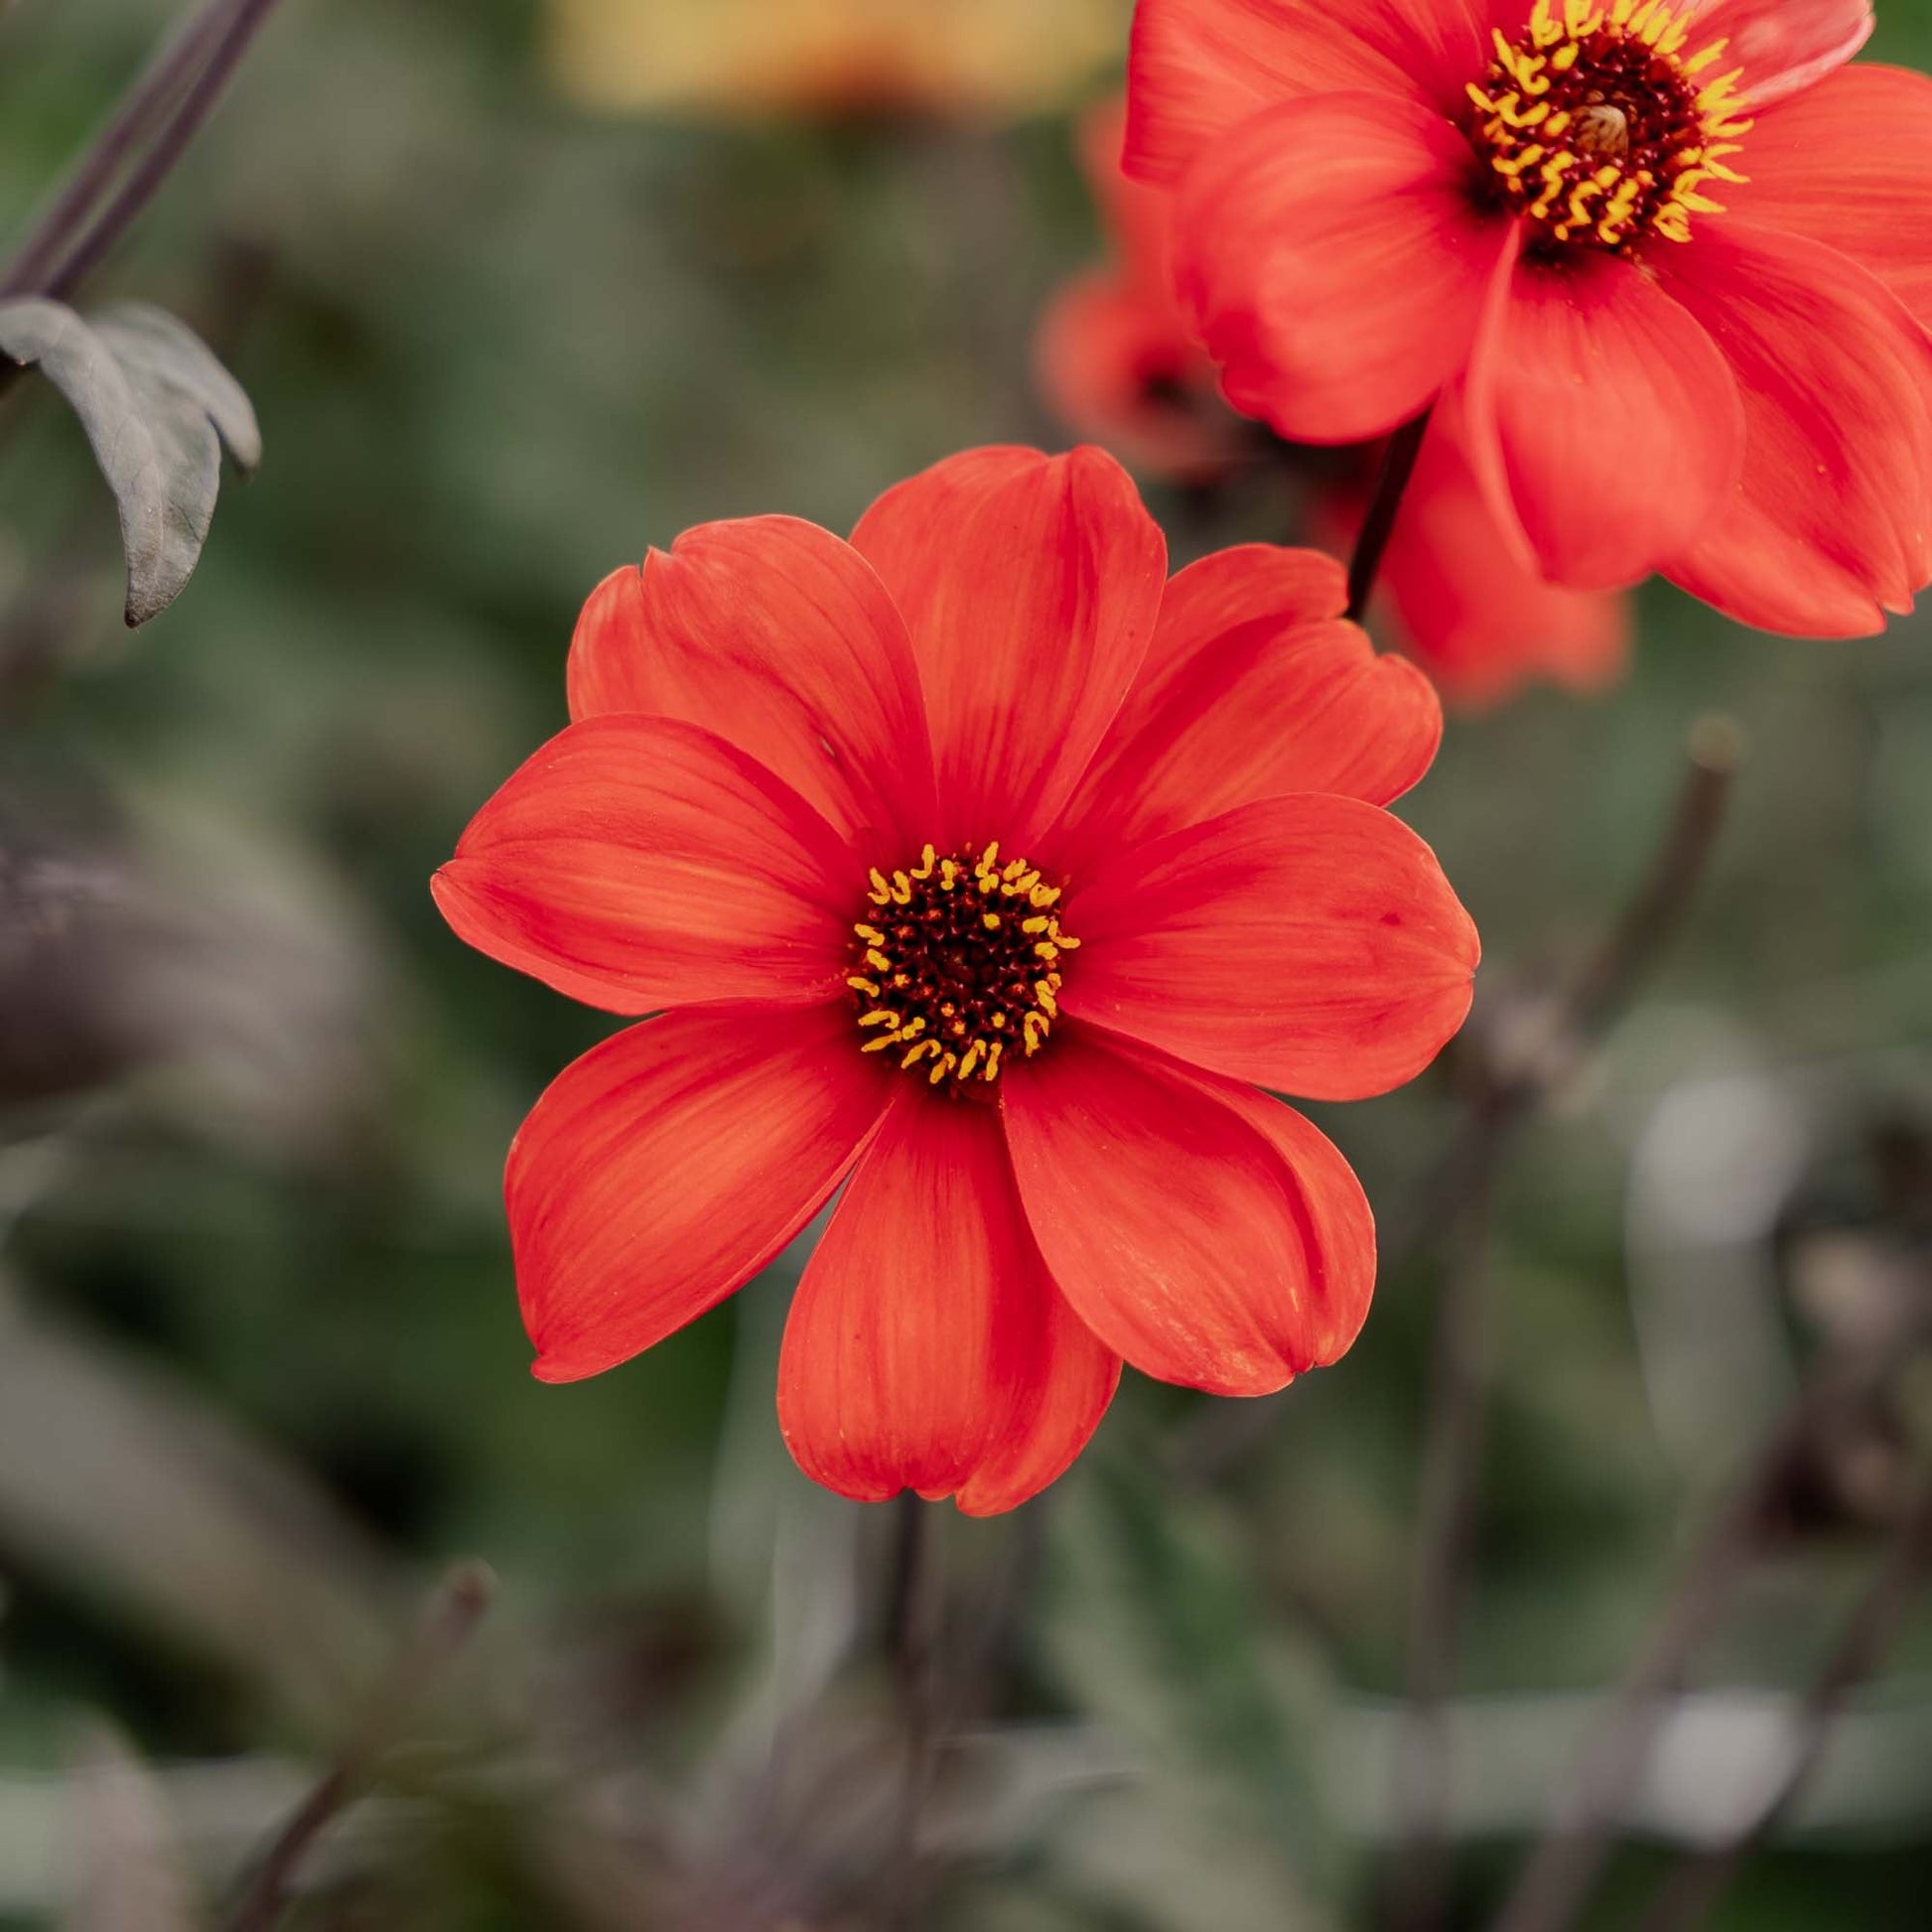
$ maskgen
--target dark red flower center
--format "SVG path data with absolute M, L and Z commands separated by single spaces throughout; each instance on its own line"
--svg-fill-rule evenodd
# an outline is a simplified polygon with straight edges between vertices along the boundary
M 872 871 L 868 910 L 855 924 L 854 958 L 848 984 L 854 992 L 864 1052 L 893 1053 L 901 1069 L 921 1074 L 933 1086 L 996 1081 L 1008 1053 L 1030 1056 L 1041 1047 L 1056 1017 L 1066 955 L 1080 943 L 1062 930 L 1057 909 L 1063 892 L 1023 859 L 1002 861 L 997 841 L 977 852 L 942 856 L 928 843 L 916 865 L 890 874 Z
M 1723 205 L 1702 192 L 1711 184 L 1743 182 L 1727 163 L 1752 122 L 1740 117 L 1739 69 L 1706 79 L 1726 47 L 1722 38 L 1687 54 L 1689 20 L 1656 0 L 1538 0 L 1525 33 L 1514 44 L 1495 33 L 1496 61 L 1468 92 L 1475 110 L 1470 135 L 1517 209 L 1548 225 L 1551 239 L 1625 251 L 1651 235 L 1685 242 L 1692 213 L 1720 212 Z

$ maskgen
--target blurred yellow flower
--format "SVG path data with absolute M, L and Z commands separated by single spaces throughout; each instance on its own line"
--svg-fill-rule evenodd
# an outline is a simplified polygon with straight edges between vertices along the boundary
M 1025 113 L 1064 105 L 1100 72 L 1124 64 L 1130 0 L 549 0 L 551 67 L 563 91 L 583 104 L 600 108 L 754 114 L 768 112 L 912 112 L 954 115 Z

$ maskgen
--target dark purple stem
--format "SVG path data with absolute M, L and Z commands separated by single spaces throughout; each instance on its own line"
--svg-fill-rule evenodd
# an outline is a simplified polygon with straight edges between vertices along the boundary
M 1433 402 L 1412 420 L 1396 430 L 1389 440 L 1366 516 L 1357 538 L 1348 568 L 1346 617 L 1358 622 L 1363 621 L 1405 492 L 1413 475 L 1432 416 Z
M 178 97 L 219 31 L 235 0 L 212 0 L 166 43 L 123 96 L 69 179 L 0 275 L 0 297 L 37 293 L 73 235 Z
M 47 274 L 40 292 L 65 300 L 87 277 L 146 208 L 218 102 L 239 64 L 277 0 L 228 0 L 210 13 L 221 22 L 207 60 L 149 148 L 99 213 Z

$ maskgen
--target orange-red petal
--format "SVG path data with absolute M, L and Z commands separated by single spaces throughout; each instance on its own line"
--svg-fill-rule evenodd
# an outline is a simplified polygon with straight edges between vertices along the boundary
M 1291 101 L 1252 117 L 1207 149 L 1179 186 L 1174 235 L 1177 289 L 1207 349 L 1221 367 L 1225 393 L 1236 408 L 1266 420 L 1290 440 L 1322 444 L 1355 442 L 1383 434 L 1421 411 L 1467 357 L 1490 273 L 1508 233 L 1508 225 L 1481 211 L 1469 189 L 1475 159 L 1465 138 L 1438 113 L 1401 94 L 1334 93 Z
M 1761 108 L 1806 88 L 1850 61 L 1873 32 L 1873 12 L 1869 0 L 1708 0 L 1693 10 L 1687 53 L 1721 38 L 1725 42 L 1721 68 L 1741 67 L 1741 87 L 1751 109 Z
M 1518 554 L 1521 546 L 1507 541 L 1471 471 L 1452 395 L 1437 410 L 1383 560 L 1380 585 L 1399 630 L 1449 700 L 1472 707 L 1501 701 L 1538 676 L 1579 691 L 1599 690 L 1614 681 L 1627 665 L 1632 629 L 1630 600 L 1624 595 L 1570 590 L 1544 581 Z M 1351 541 L 1363 507 L 1359 502 L 1341 527 L 1341 542 Z
M 1003 1079 L 1007 1133 L 1028 1218 L 1054 1278 L 1084 1322 L 1131 1364 L 1160 1379 L 1228 1395 L 1265 1394 L 1345 1351 L 1366 1314 L 1374 1280 L 1374 1225 L 1362 1190 L 1342 1157 L 1310 1123 L 1280 1103 L 1073 1026 L 1055 1034 L 1049 1050 Z
M 1725 205 L 1739 218 L 1805 235 L 1850 256 L 1884 282 L 1925 326 L 1932 326 L 1932 78 L 1913 70 L 1862 63 L 1844 69 L 1756 117 L 1748 138 L 1746 185 L 1725 188 Z
M 437 903 L 458 936 L 491 957 L 590 1005 L 622 1014 L 733 1000 L 800 1004 L 831 998 L 842 987 L 854 908 L 865 900 L 864 865 L 807 802 L 746 754 L 696 726 L 668 719 L 613 714 L 572 725 L 532 756 L 480 811 L 431 885 Z
M 1333 91 L 1370 90 L 1427 102 L 1440 112 L 1460 108 L 1464 84 L 1480 75 L 1488 60 L 1483 8 L 1450 0 L 1417 6 L 1400 0 L 1141 0 L 1136 10 L 1129 58 L 1128 173 L 1147 180 L 1172 183 L 1211 143 L 1259 111 L 1286 99 Z
M 944 844 L 998 838 L 1016 855 L 1061 811 L 1139 669 L 1161 605 L 1166 543 L 1121 466 L 1098 450 L 1083 448 L 1058 458 L 1008 450 L 974 452 L 949 460 L 887 492 L 860 521 L 853 539 L 890 587 L 909 625 L 932 735 Z
M 1170 302 L 1153 300 L 1144 288 L 1112 270 L 1077 275 L 1057 292 L 1042 314 L 1035 338 L 1035 378 L 1042 400 L 1075 434 L 1096 439 L 1138 470 L 1182 481 L 1207 481 L 1227 468 L 1242 428 L 1220 401 L 1213 364 L 1185 335 Z
M 1260 801 L 1120 855 L 1070 893 L 1065 927 L 1081 939 L 1058 1000 L 1066 1012 L 1215 1072 L 1311 1098 L 1354 1100 L 1385 1091 L 1420 1073 L 1459 1027 L 1467 1012 L 1479 950 L 1475 930 L 1428 846 L 1390 813 L 1348 797 L 1309 794 Z
M 641 569 L 614 572 L 593 594 L 577 623 L 567 682 L 573 720 L 627 711 L 682 719 L 711 731 L 753 756 L 810 802 L 871 859 L 894 863 L 898 848 L 926 837 L 932 805 L 930 757 L 913 658 L 902 619 L 870 565 L 840 537 L 794 517 L 766 516 L 698 526 L 679 537 L 668 554 L 652 550 Z
M 1520 529 L 1532 565 L 1552 580 L 1582 590 L 1607 590 L 1636 584 L 1691 540 L 1734 486 L 1744 451 L 1743 413 L 1728 366 L 1704 327 L 1639 267 L 1599 250 L 1579 250 L 1556 266 L 1510 249 L 1498 264 L 1466 376 L 1466 419 L 1473 462 L 1495 517 L 1507 534 Z
M 1704 324 L 1731 365 L 1746 414 L 1744 469 L 1730 500 L 1663 570 L 1674 581 L 1736 620 L 1773 631 L 1830 636 L 1867 634 L 1882 627 L 1885 612 L 1906 612 L 1932 572 L 1932 345 L 1899 300 L 1847 256 L 1809 238 L 1726 217 L 1702 224 L 1690 245 L 1661 259 L 1667 288 Z
M 541 1096 L 509 1151 L 505 1193 L 520 1301 L 542 1380 L 569 1381 L 600 1372 L 651 1346 L 734 1292 L 795 1236 L 826 1199 L 890 1101 L 892 1077 L 853 1050 L 851 1018 L 842 1006 L 798 1012 L 720 1009 L 666 1016 L 616 1035 L 569 1066 Z
M 1055 864 L 1077 873 L 1106 852 L 1190 825 L 1263 797 L 1323 790 L 1386 804 L 1420 780 L 1435 757 L 1442 733 L 1441 705 L 1428 679 L 1411 662 L 1375 652 L 1361 628 L 1338 619 L 1346 594 L 1342 567 L 1321 553 L 1248 544 L 1204 558 L 1173 579 L 1147 664 L 1050 848 Z
M 861 1162 L 797 1289 L 778 1365 L 780 1429 L 800 1467 L 821 1484 L 859 1500 L 881 1500 L 909 1487 L 928 1499 L 957 1494 L 962 1508 L 983 1514 L 1011 1508 L 1057 1476 L 1084 1447 L 1112 1395 L 1120 1363 L 1065 1308 L 1043 1265 L 1021 1207 L 995 1108 L 930 1096 L 907 1085 Z

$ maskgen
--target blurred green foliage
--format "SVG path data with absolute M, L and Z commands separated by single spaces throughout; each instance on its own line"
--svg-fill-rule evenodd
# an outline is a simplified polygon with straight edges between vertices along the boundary
M 562 659 L 578 604 L 603 572 L 701 519 L 782 509 L 845 529 L 877 490 L 950 450 L 978 442 L 1056 439 L 1028 386 L 1029 329 L 1042 298 L 1097 245 L 1063 125 L 713 129 L 588 118 L 547 94 L 525 0 L 292 0 L 102 290 L 171 305 L 216 345 L 256 401 L 268 451 L 258 479 L 225 489 L 203 568 L 179 606 L 137 636 L 121 631 L 111 511 L 55 397 L 22 383 L 0 418 L 0 818 L 10 841 L 110 852 L 199 912 L 185 1041 L 100 1091 L 10 1108 L 0 1166 L 7 1296 L 85 1349 L 164 1382 L 314 1481 L 396 1589 L 473 1551 L 501 1572 L 508 1631 L 613 1672 L 596 1695 L 672 1788 L 698 1763 L 766 1643 L 773 1539 L 847 1517 L 789 1468 L 770 1412 L 770 1368 L 789 1265 L 638 1362 L 569 1389 L 529 1379 L 496 1193 L 503 1149 L 542 1084 L 608 1024 L 463 949 L 434 916 L 425 883 L 480 800 L 564 717 Z M 1865 643 L 1761 639 L 1661 588 L 1644 595 L 1641 661 L 1626 687 L 1590 705 L 1544 695 L 1452 727 L 1437 771 L 1405 806 L 1478 918 L 1491 1006 L 1586 948 L 1647 863 L 1695 716 L 1715 707 L 1742 721 L 1752 750 L 1711 885 L 1640 1012 L 1508 1172 L 1496 1248 L 1495 1380 L 1458 1681 L 1467 1693 L 1530 1696 L 1596 1687 L 1618 1672 L 1717 1467 L 1688 1464 L 1658 1433 L 1632 1301 L 1630 1157 L 1661 1097 L 1697 1074 L 1764 1073 L 1793 1109 L 1804 1151 L 1765 1248 L 1790 1263 L 1793 1228 L 1882 1221 L 1878 1129 L 1932 1134 L 1932 649 L 1919 619 Z M 1400 1694 L 1422 1398 L 1439 1259 L 1427 1246 L 1388 1273 L 1362 1342 L 1226 1450 L 1208 1400 L 1129 1380 L 1088 1460 L 1038 1508 L 1038 1525 L 944 1523 L 959 1612 L 1032 1533 L 1044 1537 L 1044 1575 L 999 1674 L 994 1715 L 1106 1725 L 1154 1774 L 1065 1806 L 934 1907 L 964 1926 L 1184 1927 L 1364 1921 L 1380 1788 L 1336 1756 L 1345 1717 Z M 22 1507 L 0 1487 L 0 1782 L 57 1766 L 74 1713 L 103 1710 L 157 1761 L 326 1748 L 331 1725 L 194 1613 Z M 175 9 L 156 0 L 24 0 L 0 27 L 0 225 L 18 228 Z M 1769 1857 L 1725 1907 L 1737 1932 L 1921 1926 L 1932 1877 L 1932 1792 L 1922 1779 L 1886 1810 Z M 487 1928 L 563 1922 L 527 1852 L 482 1799 L 341 1923 Z M 1871 1544 L 1842 1523 L 1782 1551 L 1698 1666 L 1713 1683 L 1796 1682 Z M 1379 1103 L 1320 1113 L 1395 1228 L 1458 1117 L 1448 1071 Z M 1213 510 L 1150 488 L 1179 554 L 1288 529 L 1289 496 L 1259 478 Z M 1468 1845 L 1457 1895 L 1472 1924 L 1512 1863 L 1521 1823 Z M 1874 53 L 1932 61 L 1932 7 L 1889 6 Z M 1625 1924 L 1664 1855 L 1651 1845 L 1620 1863 L 1597 1922 Z M 1932 1698 L 1932 1625 L 1894 1658 L 1893 1696 Z M 1783 1267 L 1765 1314 L 1793 1358 L 1809 1345 Z M 885 1531 L 867 1523 L 854 1562 L 871 1590 Z M 523 1694 L 554 1712 L 578 1696 L 539 1673 Z

